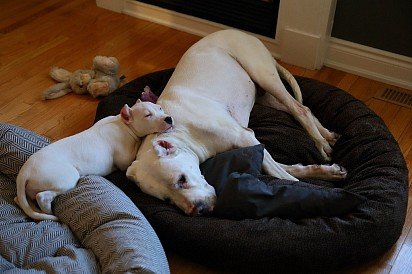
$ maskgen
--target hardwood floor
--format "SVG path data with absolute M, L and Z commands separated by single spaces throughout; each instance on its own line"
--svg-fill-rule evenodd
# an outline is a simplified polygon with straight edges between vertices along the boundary
M 48 75 L 51 65 L 57 65 L 72 71 L 81 68 L 90 68 L 94 55 L 104 55 L 115 56 L 120 60 L 122 74 L 126 75 L 128 81 L 147 73 L 175 66 L 188 47 L 200 39 L 196 36 L 144 21 L 98 8 L 93 0 L 76 0 L 72 1 L 54 0 L 41 0 L 21 1 L 1 0 L 0 5 L 0 121 L 17 125 L 31 130 L 55 140 L 82 131 L 92 125 L 98 100 L 91 97 L 71 94 L 55 100 L 41 101 L 41 93 L 54 83 Z M 318 71 L 314 71 L 284 64 L 292 73 L 320 80 L 344 89 L 365 103 L 382 117 L 397 140 L 410 170 L 412 163 L 412 109 L 403 107 L 372 98 L 377 90 L 391 86 L 361 77 L 325 67 Z M 412 208 L 411 201 L 412 193 L 409 189 L 409 204 L 407 216 L 402 235 L 394 246 L 383 257 L 347 272 L 352 273 L 410 273 L 412 266 Z M 171 273 L 217 273 L 219 272 L 188 261 L 168 251 Z M 411 186 L 412 176 L 410 171 L 409 183 Z

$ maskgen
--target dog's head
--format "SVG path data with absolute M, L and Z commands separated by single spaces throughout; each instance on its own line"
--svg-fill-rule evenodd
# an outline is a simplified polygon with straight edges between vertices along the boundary
M 172 117 L 164 113 L 162 109 L 159 105 L 149 102 L 143 102 L 139 100 L 130 108 L 126 103 L 120 112 L 121 117 L 124 123 L 132 128 L 132 129 L 138 137 L 142 137 L 154 133 L 167 131 L 173 128 L 173 121 Z
M 196 155 L 182 144 L 175 143 L 169 138 L 155 137 L 152 135 L 147 137 L 140 148 L 136 159 L 128 169 L 126 175 L 138 185 L 142 191 L 159 199 L 169 201 L 191 216 L 204 215 L 210 213 L 213 209 L 216 202 L 216 196 L 214 188 L 208 184 L 199 169 L 199 161 Z

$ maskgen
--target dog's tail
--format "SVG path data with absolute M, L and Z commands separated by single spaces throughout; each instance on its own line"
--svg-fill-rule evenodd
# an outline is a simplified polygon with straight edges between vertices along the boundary
M 15 201 L 26 214 L 30 217 L 35 220 L 49 220 L 58 221 L 58 218 L 56 216 L 44 213 L 41 213 L 34 210 L 27 199 L 25 188 L 28 181 L 28 179 L 23 177 L 25 177 L 25 176 L 21 174 L 19 174 L 16 181 L 17 187 L 17 196 L 15 199 Z
M 276 67 L 279 73 L 280 77 L 286 80 L 291 87 L 293 91 L 295 98 L 298 102 L 302 103 L 302 95 L 301 90 L 296 80 L 292 74 L 285 68 L 275 61 L 276 63 Z

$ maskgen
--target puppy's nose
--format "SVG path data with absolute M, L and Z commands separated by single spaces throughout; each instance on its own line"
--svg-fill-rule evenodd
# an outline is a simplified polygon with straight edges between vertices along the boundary
M 167 116 L 164 120 L 166 123 L 172 125 L 173 124 L 173 120 L 171 116 Z

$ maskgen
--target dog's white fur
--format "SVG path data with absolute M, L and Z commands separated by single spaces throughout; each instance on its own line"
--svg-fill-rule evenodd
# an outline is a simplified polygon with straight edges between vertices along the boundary
M 215 191 L 204 179 L 199 169 L 199 164 L 218 153 L 239 147 L 244 147 L 259 144 L 252 130 L 247 128 L 250 112 L 255 102 L 256 91 L 255 82 L 267 92 L 263 97 L 258 98 L 258 102 L 287 112 L 294 116 L 306 130 L 325 159 L 330 160 L 331 146 L 336 142 L 338 135 L 325 129 L 302 103 L 301 93 L 297 82 L 289 72 L 278 64 L 259 40 L 242 32 L 234 30 L 226 30 L 214 33 L 202 39 L 190 48 L 181 59 L 157 103 L 175 118 L 176 125 L 175 130 L 168 133 L 147 136 L 138 152 L 136 159 L 127 171 L 127 176 L 139 185 L 143 191 L 160 199 L 169 200 L 190 215 L 197 215 L 211 211 L 215 203 Z M 294 176 L 338 180 L 346 177 L 346 171 L 338 165 L 285 166 L 276 162 L 265 149 L 264 154 L 263 168 L 266 173 L 282 179 L 297 180 Z M 288 81 L 293 88 L 296 100 L 289 94 L 280 79 L 278 72 Z
M 125 170 L 134 160 L 142 138 L 148 134 L 169 130 L 174 125 L 171 117 L 164 113 L 160 106 L 149 102 L 143 102 L 139 100 L 131 108 L 126 104 L 121 110 L 120 115 L 107 117 L 99 121 L 90 128 L 82 132 L 55 142 L 41 149 L 30 157 L 21 168 L 16 181 L 17 185 L 17 196 L 15 200 L 28 216 L 37 220 L 59 220 L 56 216 L 52 215 L 51 202 L 58 195 L 66 192 L 75 187 L 79 178 L 85 175 L 107 175 L 116 169 Z M 36 201 L 42 212 L 34 208 L 34 200 Z

